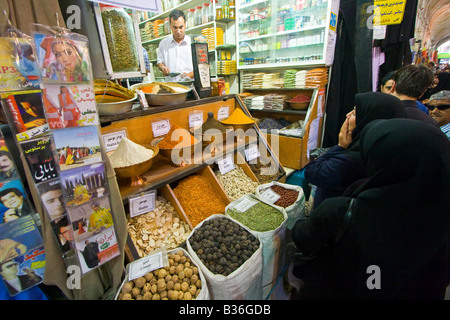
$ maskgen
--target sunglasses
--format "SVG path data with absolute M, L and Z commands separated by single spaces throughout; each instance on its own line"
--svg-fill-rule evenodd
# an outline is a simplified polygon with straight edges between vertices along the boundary
M 439 110 L 448 110 L 446 109 L 450 108 L 450 105 L 439 105 L 435 106 L 427 105 L 427 107 L 429 111 L 433 111 L 436 107 Z

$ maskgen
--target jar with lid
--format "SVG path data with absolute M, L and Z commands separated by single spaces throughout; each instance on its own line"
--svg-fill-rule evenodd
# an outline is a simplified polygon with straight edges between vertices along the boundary
M 219 20 L 223 18 L 222 11 L 222 7 L 217 5 L 216 6 L 216 21 Z
M 214 8 L 214 4 L 215 2 L 217 6 L 218 1 L 216 0 L 210 0 L 209 10 L 208 17 L 208 22 L 214 21 L 214 17 L 215 13 Z
M 192 8 L 188 10 L 187 19 L 187 28 L 191 28 L 195 26 L 195 22 L 194 18 L 195 12 L 195 8 Z
M 229 6 L 229 18 L 231 19 L 235 19 L 235 6 Z
M 108 5 L 101 5 L 101 14 L 110 58 L 112 66 L 114 72 L 137 71 L 139 70 L 139 63 L 136 40 L 134 32 L 132 19 L 125 9 Z
M 195 26 L 198 26 L 202 24 L 202 6 L 196 6 L 196 9 L 194 15 L 195 22 Z
M 202 7 L 202 24 L 208 23 L 209 15 L 209 5 L 211 4 L 207 3 L 204 3 Z

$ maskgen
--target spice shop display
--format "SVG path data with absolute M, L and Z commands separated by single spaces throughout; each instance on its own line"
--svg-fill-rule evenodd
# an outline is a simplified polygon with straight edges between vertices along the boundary
M 116 296 L 116 300 L 207 300 L 209 296 L 208 290 L 202 273 L 193 261 L 186 250 L 180 248 L 167 251 L 168 265 L 146 273 L 139 277 L 129 280 L 129 277 L 124 281 Z M 138 260 L 130 264 L 138 264 L 141 261 Z M 126 268 L 130 271 L 130 265 Z
M 110 80 L 106 79 L 94 79 L 94 84 L 95 102 L 100 103 L 119 102 L 131 99 L 131 98 L 135 97 L 135 92 L 132 90 L 124 87 Z
M 173 190 L 174 193 L 192 226 L 194 227 L 208 217 L 214 214 L 224 214 L 227 203 L 222 199 L 220 197 L 209 181 L 204 176 L 197 174 L 195 174 L 181 180 Z
M 139 60 L 137 50 L 136 38 L 135 38 L 132 19 L 124 9 L 105 5 L 101 5 L 101 14 L 107 42 L 109 54 L 114 72 L 139 71 Z
M 187 241 L 187 247 L 193 261 L 199 266 L 205 277 L 212 300 L 251 300 L 262 299 L 262 247 L 260 242 L 248 229 L 238 222 L 222 214 L 217 214 L 211 216 L 196 227 L 194 229 Z
M 288 126 L 292 124 L 293 123 L 282 118 L 278 119 L 268 118 L 263 118 L 258 122 L 258 126 L 261 130 L 265 130 L 269 133 L 275 132 L 275 134 L 279 130 Z
M 277 180 L 284 175 L 283 173 L 272 158 L 268 156 L 261 155 L 261 156 L 254 160 L 248 162 L 249 167 L 254 173 L 257 177 L 260 183 L 265 183 Z
M 191 231 L 190 226 L 180 218 L 173 205 L 162 196 L 157 196 L 155 203 L 155 209 L 147 213 L 134 217 L 128 217 L 128 231 L 138 253 L 139 257 L 143 257 L 155 250 L 163 246 L 168 249 L 173 249 L 185 242 Z
M 255 192 L 259 184 L 258 182 L 252 180 L 244 171 L 240 166 L 237 166 L 229 172 L 222 174 L 218 171 L 215 173 L 219 181 L 223 187 L 227 195 L 230 199 L 232 201 L 239 199 L 242 196 L 246 194 Z
M 183 103 L 186 101 L 188 93 L 192 90 L 188 87 L 175 82 L 153 82 L 149 83 L 136 84 L 130 87 L 136 91 L 142 91 L 149 105 L 157 106 L 162 105 L 173 105 Z
M 232 113 L 227 119 L 221 121 L 222 124 L 228 125 L 232 125 L 233 127 L 241 125 L 252 125 L 255 121 L 244 113 L 241 108 L 236 108 Z
M 114 168 L 126 167 L 130 166 L 144 162 L 148 160 L 154 156 L 153 150 L 144 147 L 132 141 L 126 137 L 123 137 L 115 151 L 109 155 L 109 159 L 111 163 Z

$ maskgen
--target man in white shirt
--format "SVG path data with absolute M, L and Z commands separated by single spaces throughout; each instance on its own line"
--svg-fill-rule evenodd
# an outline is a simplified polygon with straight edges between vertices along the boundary
M 165 76 L 165 81 L 180 81 L 188 79 L 186 78 L 193 79 L 194 76 L 191 49 L 191 38 L 185 34 L 186 22 L 184 12 L 180 10 L 173 10 L 169 16 L 170 26 L 172 34 L 161 41 L 157 50 L 157 63 L 158 67 Z M 173 73 L 180 73 L 176 76 L 168 76 Z

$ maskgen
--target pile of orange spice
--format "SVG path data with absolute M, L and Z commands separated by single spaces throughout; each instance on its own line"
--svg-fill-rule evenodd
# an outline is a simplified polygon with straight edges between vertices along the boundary
M 170 130 L 165 136 L 156 146 L 161 149 L 165 149 L 182 148 L 190 146 L 196 143 L 197 141 L 194 136 L 191 135 L 189 131 L 180 127 L 176 125 L 173 125 Z
M 209 181 L 201 175 L 196 174 L 188 177 L 180 181 L 173 191 L 180 204 L 187 216 L 193 227 L 197 225 L 205 219 L 214 214 L 224 214 L 225 210 L 226 204 L 215 191 Z
M 240 108 L 236 108 L 230 116 L 225 120 L 221 121 L 224 124 L 228 124 L 233 125 L 233 124 L 237 125 L 238 124 L 247 124 L 254 123 L 254 120 L 247 116 Z

